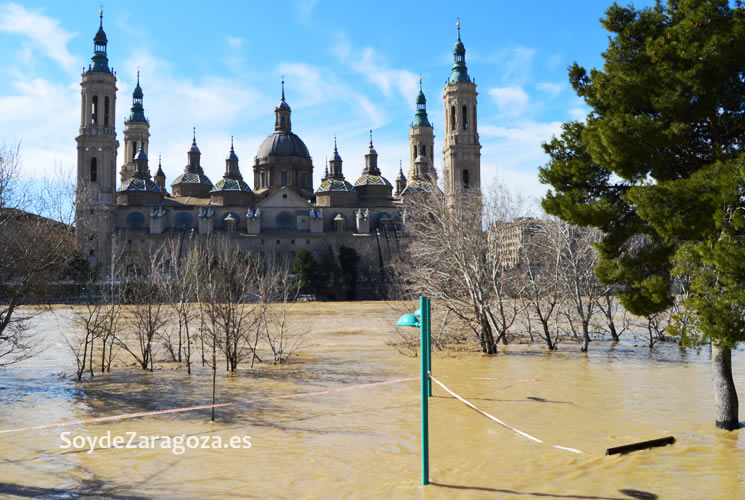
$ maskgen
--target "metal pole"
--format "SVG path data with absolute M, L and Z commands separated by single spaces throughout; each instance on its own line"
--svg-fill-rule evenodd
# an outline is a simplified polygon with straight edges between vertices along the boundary
M 427 328 L 429 316 L 428 301 L 428 297 L 420 296 L 420 309 L 422 316 L 420 319 L 420 329 L 421 339 L 420 344 L 421 356 L 421 383 L 422 401 L 421 405 L 422 421 L 421 419 L 422 431 L 421 445 L 422 447 L 422 485 L 429 485 L 429 457 L 428 434 L 428 390 L 429 386 L 428 361 L 428 333 Z
M 431 343 L 431 325 L 430 304 L 430 300 L 428 297 L 424 297 L 425 303 L 422 307 L 422 316 L 421 320 L 423 325 L 426 329 L 425 333 L 427 356 L 427 381 L 428 397 L 432 397 L 432 387 L 431 374 L 432 370 L 431 365 L 432 356 Z

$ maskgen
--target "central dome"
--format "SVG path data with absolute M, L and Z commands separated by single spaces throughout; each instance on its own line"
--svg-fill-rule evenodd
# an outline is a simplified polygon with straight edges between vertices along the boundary
M 275 131 L 263 141 L 257 153 L 257 157 L 284 156 L 293 156 L 311 159 L 307 148 L 303 141 L 295 134 L 289 131 Z

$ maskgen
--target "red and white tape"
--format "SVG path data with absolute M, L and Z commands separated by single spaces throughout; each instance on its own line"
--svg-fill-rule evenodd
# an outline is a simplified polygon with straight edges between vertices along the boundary
M 408 381 L 419 380 L 419 377 L 413 377 L 387 381 L 347 386 L 321 391 L 310 392 L 276 396 L 240 401 L 224 403 L 202 405 L 145 412 L 141 412 L 118 415 L 44 425 L 31 426 L 20 428 L 0 430 L 0 434 L 5 434 L 79 425 L 102 422 L 128 419 L 198 410 L 233 406 L 242 405 L 266 401 L 299 398 L 334 393 L 343 392 L 367 388 L 394 384 Z
M 557 445 L 551 445 L 546 443 L 538 438 L 509 425 L 496 417 L 480 409 L 451 390 L 430 374 L 430 378 L 448 393 L 466 405 L 480 414 L 492 420 L 506 428 L 520 435 L 536 442 L 550 446 L 554 448 L 579 454 L 583 453 L 579 450 Z

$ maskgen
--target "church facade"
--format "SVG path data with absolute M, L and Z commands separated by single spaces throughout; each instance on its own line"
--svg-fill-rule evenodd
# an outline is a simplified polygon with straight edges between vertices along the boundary
M 363 267 L 375 268 L 399 247 L 399 241 L 405 234 L 405 198 L 412 193 L 437 189 L 438 176 L 433 164 L 435 134 L 426 112 L 426 99 L 420 85 L 416 113 L 410 128 L 410 147 L 408 176 L 401 169 L 393 184 L 381 174 L 371 132 L 363 170 L 357 175 L 345 174 L 336 142 L 320 186 L 313 186 L 314 162 L 303 140 L 292 131 L 291 108 L 285 98 L 283 81 L 280 102 L 275 108 L 274 130 L 261 144 L 245 178 L 231 138 L 223 176 L 213 182 L 203 170 L 195 131 L 187 151 L 187 160 L 183 172 L 168 184 L 159 159 L 156 172 L 149 156 L 149 124 L 144 111 L 144 94 L 138 78 L 132 97 L 131 113 L 125 120 L 120 144 L 116 130 L 117 79 L 109 64 L 101 12 L 100 25 L 94 39 L 94 55 L 81 80 L 81 123 L 77 140 L 76 238 L 79 250 L 93 263 L 108 267 L 116 247 L 133 256 L 170 238 L 191 241 L 221 235 L 246 251 L 277 254 L 291 259 L 303 247 L 315 254 L 345 246 L 354 248 L 362 258 Z M 466 70 L 465 51 L 458 26 L 458 38 L 453 51 L 454 65 L 443 96 L 447 120 L 444 136 L 444 187 L 449 194 L 463 188 L 480 189 L 480 147 L 477 130 L 476 87 Z M 120 145 L 123 155 L 118 162 Z

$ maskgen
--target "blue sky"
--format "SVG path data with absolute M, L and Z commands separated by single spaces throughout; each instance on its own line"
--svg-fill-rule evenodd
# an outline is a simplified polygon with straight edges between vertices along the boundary
M 222 176 L 232 134 L 244 177 L 251 178 L 253 159 L 261 141 L 273 131 L 273 110 L 279 100 L 281 76 L 285 77 L 287 102 L 292 106 L 293 131 L 306 142 L 314 161 L 317 187 L 336 134 L 346 177 L 353 181 L 362 171 L 370 128 L 384 176 L 394 180 L 400 161 L 408 159 L 408 135 L 421 73 L 430 119 L 435 125 L 435 150 L 441 152 L 443 131 L 442 88 L 451 71 L 456 19 L 460 17 L 469 73 L 476 80 L 479 97 L 479 129 L 482 147 L 482 185 L 498 180 L 529 197 L 540 196 L 546 189 L 537 182 L 537 169 L 547 161 L 540 144 L 559 132 L 561 122 L 584 117 L 588 109 L 569 87 L 566 67 L 575 61 L 589 68 L 602 65 L 601 52 L 607 47 L 607 34 L 598 22 L 610 2 L 591 0 L 565 2 L 484 0 L 480 1 L 355 2 L 327 0 L 166 2 L 134 1 L 104 3 L 104 27 L 109 40 L 109 59 L 118 77 L 117 130 L 120 143 L 138 67 L 141 71 L 145 111 L 151 125 L 150 164 L 161 154 L 168 184 L 183 170 L 195 125 L 205 171 L 214 183 Z M 0 143 L 21 142 L 24 173 L 29 176 L 53 175 L 55 169 L 74 172 L 80 100 L 80 75 L 93 53 L 92 38 L 98 27 L 98 1 L 0 3 L 0 135 Z M 443 155 L 437 153 L 434 164 L 441 172 Z M 123 157 L 120 146 L 117 171 Z

